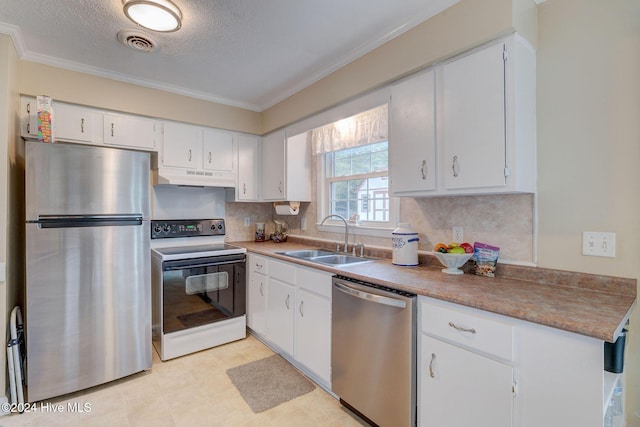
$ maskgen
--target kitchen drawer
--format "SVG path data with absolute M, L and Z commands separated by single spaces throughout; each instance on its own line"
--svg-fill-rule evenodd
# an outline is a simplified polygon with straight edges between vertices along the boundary
M 292 284 L 296 284 L 296 266 L 292 264 L 284 262 L 272 260 L 269 260 L 269 276 L 279 280 L 286 283 Z
M 298 267 L 297 278 L 298 287 L 327 298 L 331 298 L 331 282 L 333 274 L 331 273 L 305 268 Z
M 267 258 L 251 254 L 249 256 L 249 264 L 250 262 L 249 269 L 250 271 L 254 271 L 268 276 L 268 262 Z
M 513 360 L 513 325 L 483 315 L 480 311 L 465 307 L 422 300 L 420 305 L 421 315 L 421 331 L 435 337 L 492 355 L 508 361 Z

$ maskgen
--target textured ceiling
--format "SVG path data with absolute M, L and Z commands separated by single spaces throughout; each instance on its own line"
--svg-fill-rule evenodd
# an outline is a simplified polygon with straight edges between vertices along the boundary
M 137 28 L 122 12 L 122 0 L 0 0 L 0 33 L 11 34 L 22 59 L 112 78 L 235 106 L 260 111 L 291 95 L 448 7 L 459 0 L 173 0 L 183 11 L 183 27 L 173 33 L 159 33 L 140 28 L 158 44 L 159 49 L 150 53 L 136 51 L 117 42 L 117 31 Z

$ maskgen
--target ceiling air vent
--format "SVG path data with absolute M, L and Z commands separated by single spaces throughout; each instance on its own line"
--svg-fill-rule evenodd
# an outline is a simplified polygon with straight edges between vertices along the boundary
M 117 35 L 118 40 L 124 45 L 134 50 L 141 52 L 152 52 L 158 49 L 158 46 L 151 36 L 141 31 L 135 30 L 120 30 Z

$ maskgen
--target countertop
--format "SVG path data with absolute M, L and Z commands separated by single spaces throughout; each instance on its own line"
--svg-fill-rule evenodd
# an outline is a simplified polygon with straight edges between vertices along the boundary
M 552 278 L 544 281 L 521 280 L 510 277 L 484 277 L 471 274 L 449 275 L 442 272 L 440 266 L 421 265 L 414 267 L 393 266 L 390 259 L 380 259 L 374 262 L 338 268 L 323 265 L 278 254 L 283 251 L 312 248 L 317 246 L 300 243 L 277 243 L 268 242 L 231 242 L 236 245 L 244 247 L 251 252 L 377 284 L 463 305 L 611 342 L 615 341 L 636 302 L 635 279 L 609 278 L 617 286 L 606 286 L 607 276 L 594 276 L 590 285 L 590 275 L 541 269 L 533 267 L 518 267 L 529 271 L 522 276 Z M 567 286 L 564 279 L 561 284 L 552 282 L 554 277 L 567 277 L 574 274 L 580 279 Z M 600 289 L 593 289 L 593 283 L 604 284 Z

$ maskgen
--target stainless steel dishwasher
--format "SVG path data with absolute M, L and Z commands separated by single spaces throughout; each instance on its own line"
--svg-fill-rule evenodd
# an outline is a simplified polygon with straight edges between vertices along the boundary
M 409 293 L 340 276 L 334 276 L 332 290 L 332 391 L 339 396 L 341 404 L 358 413 L 372 423 L 381 426 L 416 426 L 416 295 Z

